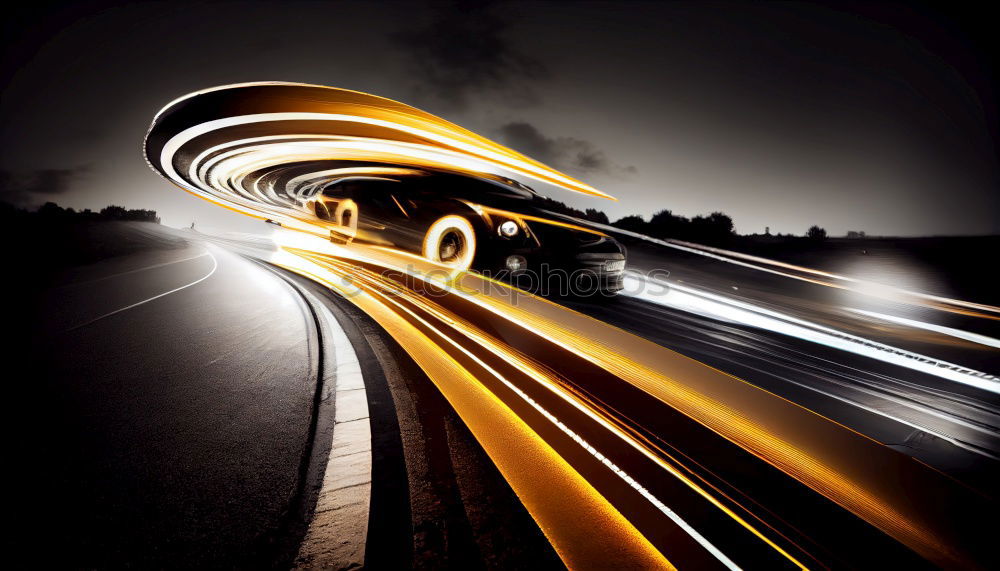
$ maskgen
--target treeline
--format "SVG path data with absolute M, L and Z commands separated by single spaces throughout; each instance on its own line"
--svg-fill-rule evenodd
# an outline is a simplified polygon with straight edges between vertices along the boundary
M 735 235 L 733 222 L 731 217 L 721 212 L 714 212 L 706 216 L 699 215 L 691 218 L 673 214 L 671 210 L 662 210 L 654 214 L 647 222 L 642 216 L 635 215 L 627 216 L 615 221 L 612 225 L 619 228 L 657 238 L 670 238 L 707 244 L 725 244 Z
M 121 206 L 110 205 L 95 213 L 90 209 L 76 210 L 72 208 L 64 208 L 53 202 L 47 202 L 33 212 L 24 209 L 20 209 L 8 204 L 3 204 L 0 208 L 5 218 L 18 216 L 35 217 L 45 220 L 83 220 L 106 221 L 135 221 L 160 223 L 160 219 L 155 210 L 137 209 L 127 209 Z
M 590 221 L 657 238 L 671 238 L 709 244 L 724 244 L 735 235 L 733 222 L 731 217 L 721 212 L 715 212 L 705 216 L 700 215 L 690 218 L 673 214 L 670 210 L 662 210 L 654 214 L 648 221 L 640 215 L 630 215 L 611 222 L 605 212 L 595 209 L 580 210 L 569 206 L 564 203 L 548 198 L 543 198 L 543 205 L 547 209 Z
M 552 211 L 656 238 L 664 239 L 669 238 L 712 245 L 721 245 L 730 243 L 738 236 L 735 232 L 733 220 L 729 215 L 719 212 L 691 217 L 680 216 L 667 209 L 662 210 L 652 215 L 648 221 L 641 215 L 630 215 L 611 222 L 605 212 L 595 209 L 581 210 L 546 197 L 542 199 L 544 207 Z M 803 236 L 814 241 L 821 241 L 827 238 L 826 230 L 817 226 L 811 226 Z M 791 235 L 772 235 L 768 233 L 761 235 L 749 235 L 791 239 L 802 239 Z M 859 233 L 862 238 L 865 233 Z

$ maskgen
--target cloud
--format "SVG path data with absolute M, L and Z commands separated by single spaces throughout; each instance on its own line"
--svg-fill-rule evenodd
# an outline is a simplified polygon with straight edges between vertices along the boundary
M 90 167 L 86 165 L 85 166 L 63 169 L 43 169 L 35 171 L 30 178 L 30 182 L 27 188 L 27 192 L 46 195 L 55 195 L 62 194 L 69 190 L 78 179 L 89 171 Z
M 431 19 L 426 25 L 398 32 L 392 35 L 393 42 L 405 51 L 417 76 L 416 97 L 423 100 L 431 99 L 452 109 L 463 109 L 473 95 L 502 97 L 507 104 L 526 105 L 538 102 L 533 86 L 535 81 L 548 77 L 548 70 L 540 61 L 519 51 L 511 45 L 505 36 L 510 23 L 508 19 L 498 13 L 494 4 L 488 2 L 458 1 L 435 6 Z
M 535 91 L 536 82 L 550 78 L 549 71 L 541 61 L 516 49 L 506 37 L 510 22 L 492 2 L 459 1 L 435 5 L 429 22 L 425 25 L 398 32 L 391 37 L 393 42 L 406 52 L 417 80 L 415 99 L 437 104 L 451 110 L 465 109 L 470 102 L 490 98 L 501 101 L 504 105 L 515 107 L 539 103 L 539 97 Z M 501 142 L 555 168 L 577 175 L 602 174 L 623 177 L 636 174 L 636 167 L 617 165 L 590 142 L 570 137 L 548 138 L 530 123 L 512 122 L 499 127 L 496 134 Z
M 25 172 L 17 172 L 6 170 L 0 170 L 0 194 L 3 200 L 20 206 L 33 204 L 65 193 L 74 187 L 77 182 L 91 171 L 90 164 L 69 168 L 57 168 L 41 169 Z
M 534 159 L 560 170 L 576 175 L 589 175 L 602 174 L 622 178 L 637 174 L 637 169 L 633 166 L 622 166 L 609 159 L 604 152 L 588 141 L 569 137 L 547 137 L 534 126 L 526 122 L 511 122 L 502 126 L 498 131 L 498 139 L 504 144 Z

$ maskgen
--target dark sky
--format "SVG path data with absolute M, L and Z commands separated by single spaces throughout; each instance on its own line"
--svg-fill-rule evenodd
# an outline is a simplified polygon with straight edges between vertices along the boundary
M 997 114 L 990 17 L 949 4 L 581 3 L 574 2 L 473 4 L 289 2 L 141 3 L 80 2 L 68 5 L 36 3 L 6 18 L 0 115 L 0 199 L 29 205 L 51 200 L 70 206 L 99 208 L 109 203 L 157 209 L 168 224 L 236 225 L 234 216 L 177 190 L 151 173 L 140 154 L 141 139 L 155 111 L 177 96 L 212 85 L 282 79 L 368 91 L 416 105 L 511 146 L 621 198 L 618 204 L 545 188 L 541 191 L 577 206 L 605 209 L 612 218 L 668 208 L 684 216 L 720 210 L 733 216 L 739 231 L 801 232 L 814 223 L 837 235 L 851 229 L 886 235 L 1000 233 L 1000 180 L 996 150 Z

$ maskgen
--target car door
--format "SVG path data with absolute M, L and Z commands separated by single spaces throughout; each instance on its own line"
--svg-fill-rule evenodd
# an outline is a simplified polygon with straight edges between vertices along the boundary
M 414 239 L 419 230 L 414 228 L 408 211 L 398 197 L 402 190 L 402 183 L 393 179 L 377 178 L 360 178 L 344 182 L 357 205 L 357 222 L 359 232 L 366 241 L 377 244 L 390 245 L 410 250 L 414 249 Z

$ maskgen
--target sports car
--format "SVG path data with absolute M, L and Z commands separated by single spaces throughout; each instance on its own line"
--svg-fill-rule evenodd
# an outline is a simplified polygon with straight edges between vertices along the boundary
M 520 287 L 545 293 L 576 295 L 619 292 L 622 288 L 626 254 L 624 247 L 613 238 L 575 218 L 550 210 L 546 201 L 532 189 L 516 181 L 500 177 L 472 176 L 402 168 L 373 173 L 343 176 L 320 185 L 303 207 L 329 226 L 331 240 L 344 243 L 357 242 L 388 246 L 419 254 L 446 267 L 463 270 L 470 269 L 515 283 Z

